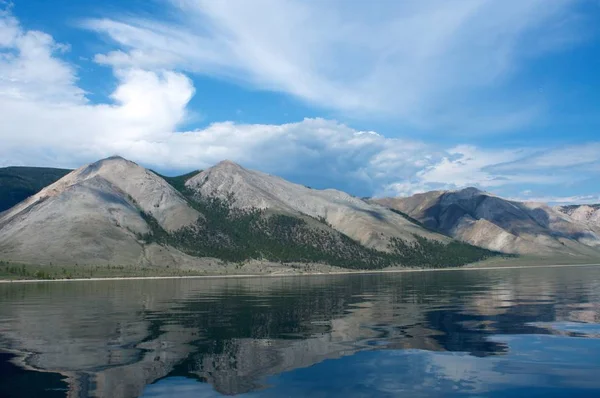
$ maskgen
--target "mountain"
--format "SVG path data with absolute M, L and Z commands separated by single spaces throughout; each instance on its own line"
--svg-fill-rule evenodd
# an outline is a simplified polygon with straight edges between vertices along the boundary
M 0 215 L 0 259 L 35 263 L 173 266 L 195 268 L 211 259 L 229 262 L 241 262 L 248 259 L 287 263 L 322 263 L 348 268 L 374 269 L 397 265 L 412 266 L 455 266 L 484 259 L 495 253 L 464 244 L 429 230 L 382 206 L 369 203 L 339 191 L 310 189 L 273 176 L 245 169 L 227 160 L 207 170 L 178 177 L 163 177 L 123 158 L 113 157 L 81 167 Z
M 579 205 L 557 206 L 556 210 L 569 216 L 573 219 L 579 222 L 590 225 L 592 227 L 600 227 L 600 204 L 590 204 L 588 205 Z
M 583 222 L 563 209 L 550 207 L 546 204 L 508 200 L 473 188 L 467 188 L 456 191 L 433 191 L 404 198 L 392 198 L 372 199 L 371 202 L 383 205 L 401 212 L 419 221 L 426 227 L 471 244 L 507 253 L 528 254 L 573 254 L 596 255 L 600 254 L 600 227 Z
M 450 266 L 468 263 L 494 254 L 456 241 L 427 230 L 381 206 L 370 204 L 342 192 L 333 190 L 315 190 L 263 173 L 246 169 L 230 161 L 223 161 L 213 167 L 198 173 L 187 180 L 181 192 L 189 199 L 189 203 L 205 216 L 204 223 L 167 236 L 157 243 L 170 245 L 188 254 L 199 257 L 213 257 L 233 261 L 252 259 L 286 262 L 301 262 L 324 263 L 346 268 L 373 269 L 396 265 L 415 266 Z M 154 236 L 166 236 L 157 230 Z
M 32 195 L 40 191 L 44 187 L 53 183 L 67 174 L 72 170 L 52 168 L 30 167 L 8 167 L 4 168 L 0 168 L 0 213 L 8 209 Z
M 240 209 L 258 209 L 296 216 L 307 216 L 320 220 L 334 229 L 367 246 L 378 250 L 389 251 L 389 238 L 397 238 L 412 242 L 418 237 L 446 243 L 450 242 L 449 238 L 425 229 L 401 216 L 381 206 L 369 203 L 343 192 L 331 189 L 317 190 L 301 185 L 292 183 L 281 178 L 256 171 L 248 170 L 230 161 L 223 161 L 215 166 L 198 174 L 186 182 L 186 187 L 194 192 L 199 197 L 215 197 L 229 201 L 233 207 Z
M 136 235 L 150 232 L 146 215 L 152 217 L 165 230 L 174 231 L 196 222 L 201 215 L 189 206 L 184 198 L 162 178 L 130 161 L 115 157 L 84 166 L 74 171 L 0 215 L 0 254 L 3 258 L 28 262 L 123 264 L 138 264 L 147 253 Z

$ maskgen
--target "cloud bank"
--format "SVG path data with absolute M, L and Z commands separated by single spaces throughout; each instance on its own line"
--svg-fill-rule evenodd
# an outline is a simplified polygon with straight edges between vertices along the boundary
M 534 192 L 521 195 L 534 197 L 536 187 L 557 187 L 583 181 L 600 170 L 600 142 L 563 148 L 524 147 L 495 150 L 463 145 L 446 148 L 416 140 L 389 138 L 372 131 L 360 131 L 338 121 L 316 118 L 278 125 L 268 124 L 238 124 L 226 121 L 187 131 L 178 128 L 187 120 L 189 102 L 196 92 L 193 81 L 176 66 L 185 64 L 177 41 L 161 42 L 168 33 L 191 45 L 197 38 L 164 26 L 147 25 L 148 21 L 138 21 L 136 27 L 108 20 L 89 22 L 95 29 L 105 30 L 131 48 L 129 52 L 120 51 L 98 56 L 97 61 L 110 65 L 117 85 L 107 103 L 92 103 L 78 84 L 77 67 L 62 60 L 63 53 L 69 50 L 68 44 L 58 43 L 47 33 L 25 29 L 9 11 L 0 12 L 0 118 L 3 122 L 0 131 L 0 166 L 17 165 L 46 165 L 72 167 L 107 156 L 118 154 L 159 170 L 182 171 L 207 167 L 224 159 L 234 160 L 245 166 L 280 175 L 300 183 L 320 188 L 339 188 L 360 196 L 407 195 L 432 189 L 450 189 L 475 186 L 501 193 L 522 192 L 522 185 L 531 185 Z M 222 43 L 214 36 L 223 29 L 222 24 L 234 24 L 228 29 L 242 29 L 234 37 L 242 36 L 250 27 L 239 28 L 237 20 L 210 27 L 202 61 L 215 67 L 223 66 L 233 74 L 240 68 L 223 58 L 216 45 Z M 361 93 L 360 101 L 354 104 L 352 95 L 334 88 L 325 88 L 324 101 L 340 96 L 346 98 L 336 106 L 352 108 L 365 100 Z M 154 53 L 147 46 L 149 32 L 156 32 L 155 45 L 169 46 L 174 53 Z M 256 75 L 265 61 L 240 75 L 248 78 L 267 79 Z M 322 83 L 312 74 L 298 86 L 311 88 Z M 211 11 L 214 19 L 224 13 L 215 2 L 201 3 L 206 7 L 218 7 Z M 442 21 L 449 17 L 444 13 L 460 12 L 441 9 Z M 291 65 L 303 66 L 306 60 L 292 60 Z M 303 10 L 296 10 L 294 18 L 304 18 Z M 284 86 L 288 80 L 284 75 L 276 85 Z M 375 104 L 384 99 L 378 93 L 375 97 Z M 206 60 L 216 56 L 213 64 Z M 291 10 L 281 10 L 284 16 Z M 261 49 L 263 42 L 254 44 Z M 423 96 L 417 103 L 428 100 Z

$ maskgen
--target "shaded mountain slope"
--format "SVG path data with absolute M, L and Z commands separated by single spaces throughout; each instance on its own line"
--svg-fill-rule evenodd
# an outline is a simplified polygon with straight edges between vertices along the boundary
M 53 183 L 67 174 L 72 170 L 54 168 L 32 167 L 8 167 L 4 168 L 0 168 L 0 213 L 10 208 L 29 197 L 35 194 L 45 187 Z
M 426 226 L 466 242 L 483 247 L 508 253 L 535 254 L 559 252 L 569 254 L 597 255 L 600 242 L 598 230 L 589 226 L 550 206 L 540 203 L 530 203 L 507 200 L 473 188 L 469 188 L 457 191 L 433 191 L 404 198 L 387 198 L 370 200 L 373 202 L 396 209 L 420 221 Z

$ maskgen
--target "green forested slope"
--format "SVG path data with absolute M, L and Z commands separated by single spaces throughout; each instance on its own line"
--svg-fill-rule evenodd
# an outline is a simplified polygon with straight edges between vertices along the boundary
M 71 171 L 66 169 L 31 167 L 8 167 L 4 168 L 0 168 L 0 212 L 5 211 L 28 197 L 38 192 L 45 187 L 53 183 L 67 174 Z

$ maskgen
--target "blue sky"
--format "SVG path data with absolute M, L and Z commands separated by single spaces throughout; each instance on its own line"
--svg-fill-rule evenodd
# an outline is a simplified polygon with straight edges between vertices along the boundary
M 498 2 L 493 0 L 376 2 L 273 0 L 211 2 L 186 0 L 106 1 L 31 0 L 0 2 L 0 118 L 5 121 L 0 128 L 0 165 L 41 165 L 74 167 L 115 153 L 170 174 L 208 167 L 225 158 L 317 188 L 339 188 L 360 196 L 403 195 L 434 189 L 454 189 L 472 185 L 511 198 L 557 202 L 600 202 L 600 26 L 600 2 L 592 0 L 531 0 Z

